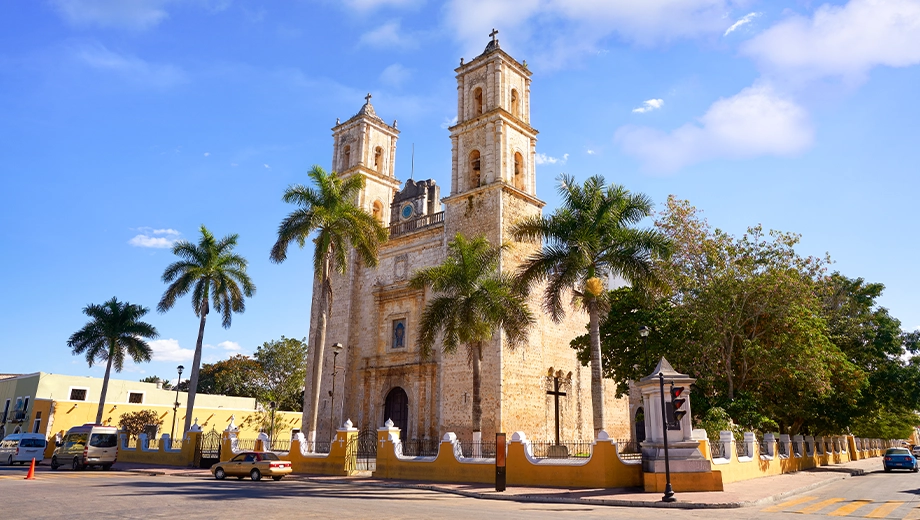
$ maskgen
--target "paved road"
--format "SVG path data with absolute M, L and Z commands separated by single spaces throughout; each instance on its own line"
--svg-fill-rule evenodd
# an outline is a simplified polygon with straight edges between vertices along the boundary
M 792 498 L 774 506 L 723 510 L 673 510 L 517 502 L 502 500 L 482 500 L 423 490 L 380 488 L 359 484 L 330 484 L 294 478 L 279 482 L 238 480 L 217 481 L 209 478 L 173 476 L 152 476 L 116 471 L 52 471 L 40 465 L 36 480 L 23 480 L 27 468 L 0 466 L 0 497 L 4 497 L 5 509 L 12 503 L 23 505 L 10 518 L 84 518 L 89 519 L 126 518 L 291 518 L 473 518 L 552 519 L 565 518 L 599 518 L 754 519 L 796 520 L 837 516 L 920 519 L 920 476 L 908 473 L 885 474 L 877 473 L 846 479 Z

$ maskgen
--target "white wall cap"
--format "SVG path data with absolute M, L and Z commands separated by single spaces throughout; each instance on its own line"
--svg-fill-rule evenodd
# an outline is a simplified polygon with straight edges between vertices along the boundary
M 457 439 L 457 435 L 453 432 L 448 432 L 442 437 L 442 442 L 449 442 L 454 443 Z
M 523 442 L 527 441 L 525 433 L 522 431 L 517 431 L 512 434 L 511 441 L 514 442 Z

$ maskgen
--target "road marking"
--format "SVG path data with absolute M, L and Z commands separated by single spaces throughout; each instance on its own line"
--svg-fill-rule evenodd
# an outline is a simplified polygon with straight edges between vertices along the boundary
M 815 504 L 810 505 L 798 510 L 794 511 L 795 513 L 806 514 L 810 514 L 815 513 L 820 510 L 826 507 L 836 503 L 841 502 L 845 500 L 844 498 L 831 498 L 822 501 Z
M 865 515 L 866 518 L 885 518 L 890 513 L 904 503 L 903 501 L 888 501 L 877 508 L 869 514 Z
M 873 502 L 872 500 L 855 500 L 848 504 L 844 505 L 837 509 L 829 513 L 828 512 L 828 516 L 846 516 L 860 508 Z
M 68 478 L 112 478 L 122 476 L 134 476 L 137 474 L 129 473 L 114 472 L 108 473 L 59 473 L 41 472 L 35 474 L 35 480 L 46 480 Z M 14 475 L 0 475 L 0 480 L 8 480 L 25 479 L 25 474 L 18 474 Z
M 918 506 L 909 511 L 903 518 L 903 520 L 920 520 L 920 506 Z
M 766 508 L 761 511 L 763 512 L 777 512 L 793 506 L 808 502 L 817 498 L 813 496 L 804 496 L 806 497 L 801 497 L 791 500 L 772 506 Z

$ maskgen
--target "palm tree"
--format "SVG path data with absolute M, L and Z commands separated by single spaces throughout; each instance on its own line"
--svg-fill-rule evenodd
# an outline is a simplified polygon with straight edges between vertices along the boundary
M 141 306 L 119 301 L 114 297 L 101 305 L 91 304 L 83 308 L 83 313 L 91 318 L 81 329 L 71 335 L 67 343 L 74 355 L 84 354 L 90 367 L 97 361 L 107 362 L 95 423 L 101 423 L 111 370 L 114 366 L 117 373 L 122 371 L 127 353 L 135 362 L 150 362 L 153 349 L 141 338 L 155 338 L 159 335 L 153 326 L 140 320 L 150 310 Z
M 309 440 L 315 441 L 318 415 L 319 396 L 327 321 L 332 305 L 332 288 L 330 277 L 333 271 L 344 274 L 348 265 L 349 251 L 353 250 L 364 265 L 374 268 L 378 263 L 379 245 L 387 239 L 389 230 L 357 204 L 357 198 L 366 183 L 362 176 L 341 177 L 335 172 L 328 173 L 318 165 L 314 165 L 308 174 L 316 186 L 291 185 L 283 194 L 283 201 L 300 206 L 279 224 L 277 241 L 272 248 L 270 257 L 273 262 L 282 263 L 287 257 L 287 249 L 291 242 L 296 242 L 302 249 L 311 234 L 316 231 L 313 267 L 314 279 L 319 282 L 320 293 L 318 303 L 317 325 L 310 343 L 313 349 L 312 387 L 310 392 L 304 392 L 304 423 L 308 425 Z
M 499 260 L 504 247 L 494 247 L 482 236 L 469 240 L 459 233 L 448 243 L 448 256 L 442 264 L 416 271 L 410 281 L 410 286 L 416 289 L 430 288 L 438 295 L 426 305 L 421 318 L 419 342 L 422 356 L 429 356 L 438 333 L 443 332 L 443 353 L 454 353 L 461 344 L 466 347 L 467 356 L 473 372 L 472 427 L 474 434 L 481 431 L 482 412 L 480 395 L 482 350 L 484 342 L 492 338 L 499 329 L 503 330 L 510 347 L 521 345 L 527 340 L 529 326 L 536 320 L 526 303 L 524 294 L 517 289 L 512 277 L 499 271 Z
M 513 226 L 512 233 L 517 240 L 544 240 L 543 247 L 523 262 L 518 271 L 518 281 L 529 288 L 544 282 L 543 307 L 558 324 L 565 316 L 563 294 L 570 290 L 574 301 L 587 310 L 589 315 L 592 408 L 595 434 L 603 428 L 605 423 L 600 338 L 600 321 L 606 307 L 606 296 L 603 280 L 613 276 L 621 277 L 631 284 L 650 284 L 655 282 L 652 259 L 656 256 L 667 258 L 672 247 L 666 236 L 654 230 L 630 227 L 651 214 L 653 205 L 645 194 L 633 194 L 620 185 L 607 185 L 600 174 L 587 179 L 582 187 L 571 176 L 562 174 L 559 188 L 562 204 L 550 217 L 532 216 Z
M 169 265 L 162 276 L 162 282 L 169 284 L 157 307 L 158 312 L 164 313 L 171 309 L 178 299 L 191 291 L 193 311 L 201 319 L 188 389 L 187 410 L 183 432 L 188 431 L 191 425 L 200 369 L 205 323 L 213 302 L 214 310 L 221 314 L 223 328 L 230 328 L 232 312 L 241 313 L 245 311 L 244 297 L 252 297 L 256 289 L 246 271 L 248 263 L 242 256 L 233 253 L 233 249 L 237 244 L 238 234 L 228 235 L 218 241 L 203 224 L 200 229 L 201 237 L 197 245 L 184 240 L 178 241 L 173 247 L 172 252 L 182 259 Z

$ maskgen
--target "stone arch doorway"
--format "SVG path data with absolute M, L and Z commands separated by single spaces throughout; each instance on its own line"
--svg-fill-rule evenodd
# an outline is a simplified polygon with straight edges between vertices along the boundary
M 636 411 L 635 416 L 635 420 L 636 442 L 639 443 L 643 442 L 646 438 L 645 424 L 644 415 L 644 409 L 640 406 Z
M 400 436 L 401 440 L 405 440 L 407 435 L 408 423 L 408 397 L 405 391 L 400 387 L 394 387 L 388 393 L 385 401 L 384 412 L 384 421 L 388 420 L 392 420 L 395 427 L 400 428 Z

